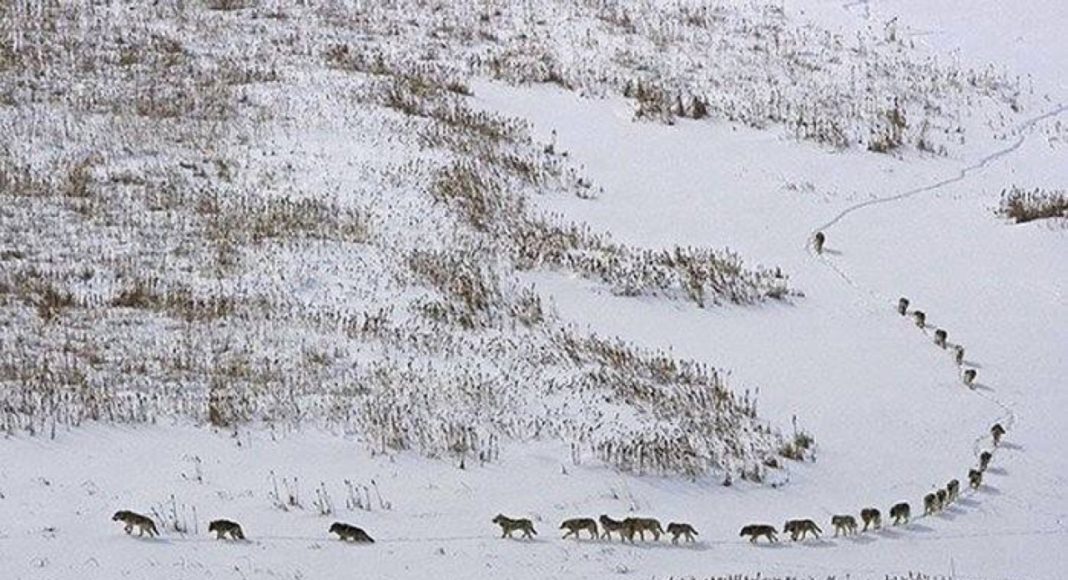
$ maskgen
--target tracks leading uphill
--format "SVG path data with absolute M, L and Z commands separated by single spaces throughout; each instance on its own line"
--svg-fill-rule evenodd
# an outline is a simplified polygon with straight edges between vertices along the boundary
M 889 196 L 877 198 L 855 204 L 844 209 L 826 223 L 818 227 L 814 231 L 825 231 L 831 228 L 847 216 L 864 208 L 907 199 L 916 195 L 937 190 L 948 185 L 959 182 L 965 179 L 971 174 L 984 168 L 991 163 L 1013 153 L 1021 147 L 1032 129 L 1039 123 L 1068 111 L 1068 103 L 1062 103 L 1057 106 L 1043 113 L 1025 120 L 1016 127 L 1017 137 L 1012 144 L 983 157 L 973 164 L 963 168 L 954 176 L 932 183 Z
M 907 199 L 920 194 L 936 191 L 949 185 L 962 181 L 996 161 L 1010 155 L 1020 149 L 1038 123 L 1057 116 L 1068 111 L 1068 103 L 1062 103 L 1048 111 L 1025 120 L 1016 127 L 1016 138 L 1012 144 L 991 153 L 981 158 L 974 163 L 961 169 L 956 175 L 895 194 L 873 199 L 846 207 L 827 222 L 816 228 L 813 233 L 826 231 L 833 227 L 850 215 L 866 208 Z M 865 294 L 874 302 L 889 311 L 893 299 L 874 289 L 866 288 L 859 284 L 829 256 L 820 253 L 821 262 L 832 270 L 846 283 L 859 293 Z M 972 389 L 973 393 L 1000 408 L 1003 413 L 995 420 L 1011 431 L 1019 419 L 1014 407 L 993 395 Z M 989 433 L 985 432 L 974 440 L 972 451 L 977 458 L 984 448 L 983 442 L 989 440 Z M 961 496 L 972 495 L 977 491 L 965 488 Z M 1036 533 L 1065 533 L 1065 529 L 1054 531 L 1036 531 Z M 998 454 L 999 447 L 990 446 L 992 453 Z M 923 514 L 912 519 L 919 520 L 930 516 Z M 809 251 L 815 253 L 813 247 L 808 243 Z

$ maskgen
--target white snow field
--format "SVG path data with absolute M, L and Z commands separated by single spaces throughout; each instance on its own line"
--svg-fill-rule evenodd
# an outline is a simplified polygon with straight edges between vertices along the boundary
M 908 101 L 908 117 L 936 125 L 930 148 L 914 133 L 887 154 L 868 151 L 882 112 L 842 108 L 843 147 L 801 130 L 785 118 L 755 124 L 745 103 L 746 87 L 701 77 L 717 56 L 665 49 L 666 67 L 653 77 L 723 95 L 721 116 L 638 120 L 618 78 L 647 71 L 657 45 L 615 28 L 641 30 L 650 13 L 672 2 L 600 2 L 612 26 L 588 25 L 583 11 L 599 3 L 488 2 L 479 9 L 500 34 L 560 48 L 562 79 L 478 61 L 497 38 L 466 36 L 448 4 L 389 2 L 362 17 L 361 4 L 236 2 L 131 26 L 196 74 L 272 57 L 270 64 L 243 69 L 233 124 L 160 116 L 182 138 L 170 141 L 157 124 L 108 124 L 114 106 L 84 87 L 61 106 L 22 85 L 4 83 L 0 127 L 21 137 L 0 148 L 0 186 L 11 191 L 56 185 L 35 172 L 86 158 L 89 194 L 4 193 L 0 207 L 0 579 L 312 579 L 326 578 L 954 578 L 954 579 L 1058 579 L 1068 570 L 1068 453 L 1061 438 L 1068 417 L 1068 219 L 1038 220 L 1017 226 L 995 212 L 1004 189 L 1068 188 L 1068 20 L 1065 3 L 1042 0 L 1023 8 L 993 1 L 736 2 L 721 20 L 747 32 L 724 35 L 723 54 L 737 57 L 735 84 L 751 77 L 755 62 L 728 40 L 749 37 L 748 16 L 798 24 L 783 29 L 784 47 L 812 25 L 868 48 L 821 46 L 810 74 L 827 82 L 867 58 L 910 74 L 874 67 L 837 90 L 856 100 L 898 79 L 904 100 L 923 83 L 925 68 L 900 63 L 950 62 L 991 73 L 945 82 L 922 107 Z M 731 248 L 746 266 L 729 275 L 714 271 L 698 282 L 702 305 L 666 270 L 616 276 L 546 252 L 517 267 L 527 249 L 516 233 L 539 216 L 546 224 L 583 224 L 631 251 L 579 245 L 560 250 L 620 263 L 646 249 Z M 567 517 L 653 517 L 692 524 L 700 534 L 693 544 L 560 537 Z M 824 534 L 812 540 L 749 543 L 738 530 L 751 522 L 781 526 L 787 518 L 813 518 Z M 835 100 L 778 70 L 780 102 L 832 120 Z M 470 180 L 516 192 L 468 198 L 443 189 L 473 158 L 491 168 Z M 884 528 L 836 538 L 829 518 L 871 506 L 883 511 Z M 151 515 L 162 533 L 157 539 L 126 535 L 110 516 L 121 508 Z M 142 218 L 111 211 L 103 187 L 125 187 L 121 203 L 140 203 L 137 188 L 158 189 Z M 311 225 L 283 205 L 265 210 L 253 200 L 266 191 L 282 200 L 324 199 Z M 966 489 L 981 450 L 995 450 L 988 431 L 996 421 L 1008 429 L 978 490 Z M 958 479 L 963 497 L 932 516 L 923 514 L 923 495 Z M 225 18 L 230 32 L 263 35 L 263 45 L 212 44 L 209 18 Z M 464 89 L 443 91 L 433 73 L 406 64 L 408 52 L 450 63 L 440 82 L 464 79 Z M 501 539 L 495 514 L 533 519 L 535 540 Z M 963 368 L 976 369 L 975 388 L 967 388 L 950 351 L 934 345 L 936 328 L 965 349 Z M 673 458 L 651 467 L 615 450 L 635 440 Z M 236 519 L 248 541 L 217 541 L 206 531 L 210 519 Z M 340 543 L 327 529 L 337 520 L 363 527 L 375 544 Z M 797 431 L 816 443 L 798 462 L 778 454 Z M 895 312 L 899 296 L 926 313 L 926 328 Z M 908 501 L 914 514 L 909 524 L 890 526 L 889 506 Z M 529 123 L 512 138 L 509 124 L 484 121 L 477 110 Z M 11 74 L 20 45 L 0 54 L 0 75 Z M 181 205 L 220 217 L 203 228 Z M 212 108 L 207 97 L 191 99 L 185 117 Z M 582 336 L 619 337 L 618 351 Z M 700 372 L 673 360 L 693 360 L 719 373 Z M 814 232 L 827 235 L 823 253 L 812 247 Z M 330 66 L 305 68 L 324 51 Z

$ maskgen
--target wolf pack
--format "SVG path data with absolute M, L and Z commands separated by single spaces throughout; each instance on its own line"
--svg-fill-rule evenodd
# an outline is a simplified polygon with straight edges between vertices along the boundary
M 648 531 L 653 541 L 658 541 L 664 532 L 659 521 L 653 518 L 630 518 L 615 520 L 603 514 L 599 519 L 602 531 L 599 536 L 597 522 L 590 518 L 576 518 L 565 520 L 559 528 L 565 531 L 564 538 L 571 536 L 578 538 L 582 532 L 588 533 L 590 538 L 611 539 L 611 532 L 617 532 L 623 542 L 633 542 L 636 534 L 643 542 Z M 835 537 L 851 535 L 881 529 L 883 520 L 881 511 L 874 507 L 865 507 L 859 512 L 862 528 L 853 514 L 833 514 L 829 520 Z M 934 515 L 944 510 L 960 497 L 961 485 L 959 480 L 953 478 L 945 486 L 923 496 L 923 516 Z M 789 534 L 792 541 L 803 541 L 810 535 L 817 539 L 824 532 L 813 519 L 794 519 L 784 522 L 781 533 Z M 530 519 L 510 518 L 499 514 L 492 520 L 502 528 L 502 537 L 512 537 L 513 531 L 522 531 L 524 538 L 532 538 L 536 533 Z M 778 542 L 778 529 L 770 524 L 756 523 L 742 526 L 739 537 L 748 537 L 753 544 L 763 537 L 769 542 Z M 967 472 L 968 485 L 973 491 L 982 487 L 983 477 L 993 457 L 992 450 L 983 450 L 978 457 L 978 465 Z M 947 330 L 939 328 L 934 331 L 934 345 L 951 351 L 956 364 L 961 368 L 964 364 L 964 346 L 949 344 Z M 911 315 L 913 323 L 923 331 L 928 327 L 926 313 L 920 310 L 910 310 L 910 301 L 902 296 L 897 303 L 897 312 L 902 316 Z M 893 526 L 908 524 L 912 515 L 912 506 L 907 502 L 900 502 L 891 506 L 888 513 Z M 692 543 L 697 533 L 691 524 L 671 522 L 666 530 L 672 537 L 672 543 L 677 544 L 680 536 Z M 1006 430 L 999 422 L 990 427 L 990 435 L 995 448 L 999 446 Z M 962 383 L 974 390 L 977 372 L 973 367 L 961 372 Z M 822 232 L 817 232 L 813 242 L 817 253 L 822 253 L 826 239 Z
M 670 522 L 665 529 L 657 518 L 631 517 L 618 520 L 602 514 L 597 520 L 587 517 L 569 518 L 561 523 L 559 529 L 564 531 L 563 538 L 573 537 L 579 539 L 585 533 L 589 539 L 611 539 L 613 533 L 617 534 L 621 541 L 634 543 L 636 537 L 641 541 L 646 541 L 646 532 L 652 541 L 659 541 L 662 535 L 670 535 L 672 544 L 678 544 L 680 539 L 693 543 L 698 532 L 690 523 Z M 882 512 L 874 507 L 864 507 L 859 513 L 862 528 L 853 514 L 833 514 L 829 520 L 835 537 L 852 535 L 882 528 L 883 523 Z M 923 497 L 924 516 L 933 515 L 947 508 L 961 496 L 960 480 L 952 479 L 943 487 Z M 501 527 L 501 538 L 514 538 L 513 533 L 520 532 L 519 539 L 531 539 L 538 534 L 531 519 L 514 518 L 499 514 L 491 521 Z M 803 541 L 810 535 L 818 540 L 823 531 L 813 519 L 793 519 L 785 522 L 781 534 L 789 534 L 791 541 Z M 774 525 L 759 523 L 746 525 L 741 528 L 739 535 L 754 543 L 763 537 L 769 542 L 778 542 L 779 531 Z M 977 467 L 968 471 L 968 486 L 975 491 L 982 485 L 982 478 L 993 457 L 991 450 L 980 453 Z M 888 514 L 893 526 L 908 524 L 913 514 L 909 502 L 899 502 L 890 507 Z M 1006 431 L 1000 423 L 996 423 L 989 429 L 995 447 L 999 445 Z
M 678 544 L 680 537 L 691 544 L 699 533 L 689 523 L 670 522 L 665 529 L 657 518 L 628 517 L 621 520 L 614 519 L 603 513 L 597 520 L 585 517 L 567 519 L 562 522 L 559 529 L 565 530 L 563 538 L 573 537 L 578 540 L 585 531 L 590 539 L 610 539 L 613 533 L 617 534 L 621 541 L 633 543 L 636 535 L 642 542 L 646 541 L 646 531 L 653 541 L 658 541 L 662 535 L 672 535 L 672 544 Z M 522 533 L 522 538 L 533 538 L 537 533 L 531 520 L 526 518 L 512 518 L 499 514 L 491 520 L 502 529 L 502 538 L 511 538 L 513 533 L 517 531 Z
M 614 533 L 622 542 L 648 541 L 658 542 L 662 536 L 671 536 L 671 543 L 677 545 L 680 539 L 693 544 L 699 532 L 688 522 L 670 522 L 665 528 L 658 519 L 649 517 L 627 517 L 619 520 L 603 514 L 596 520 L 587 516 L 565 519 L 558 528 L 565 531 L 562 537 L 580 539 L 585 534 L 590 540 L 611 540 Z M 853 514 L 838 514 L 831 516 L 830 523 L 834 530 L 834 537 L 851 535 L 882 528 L 882 515 L 879 509 L 872 507 L 860 509 L 861 529 Z M 960 482 L 953 478 L 946 486 L 928 494 L 923 498 L 924 516 L 935 514 L 945 509 L 960 496 Z M 153 518 L 128 510 L 120 510 L 113 515 L 112 520 L 123 523 L 125 532 L 130 535 L 136 527 L 139 536 L 157 537 L 159 533 Z M 509 517 L 498 513 L 491 521 L 501 528 L 501 538 L 515 538 L 514 534 L 519 533 L 519 539 L 533 539 L 537 532 L 531 519 Z M 812 519 L 794 519 L 786 521 L 782 528 L 782 534 L 789 534 L 792 541 L 804 541 L 810 534 L 817 540 L 824 531 Z M 344 542 L 375 543 L 364 529 L 342 522 L 333 522 L 328 531 Z M 208 531 L 216 535 L 216 539 L 247 540 L 240 524 L 232 520 L 217 519 L 209 522 Z M 741 528 L 739 536 L 746 537 L 753 543 L 763 537 L 769 542 L 778 542 L 778 528 L 768 524 L 750 524 Z M 968 471 L 969 486 L 974 490 L 982 486 L 982 478 L 993 457 L 992 451 L 982 451 L 977 467 Z M 912 514 L 909 502 L 900 502 L 890 507 L 889 514 L 894 526 L 908 523 Z M 1000 423 L 996 423 L 989 429 L 995 448 L 999 445 L 1006 431 Z
M 138 536 L 143 536 L 147 533 L 150 538 L 160 535 L 153 519 L 147 516 L 128 510 L 120 510 L 113 515 L 112 520 L 123 523 L 125 532 L 131 535 L 134 528 L 138 528 Z M 208 528 L 209 533 L 215 533 L 217 539 L 222 540 L 227 539 L 245 541 L 246 537 L 240 523 L 222 518 L 210 522 Z M 342 522 L 334 522 L 329 529 L 329 533 L 336 534 L 341 541 L 350 541 L 358 543 L 374 543 L 373 539 L 361 528 Z
M 662 536 L 671 535 L 671 544 L 678 544 L 680 539 L 693 544 L 698 533 L 692 524 L 672 521 L 664 528 L 658 519 L 649 517 L 627 517 L 619 520 L 602 513 L 599 518 L 579 517 L 564 520 L 558 528 L 565 531 L 562 537 L 580 539 L 584 533 L 590 540 L 610 540 L 615 533 L 622 542 L 634 543 L 635 539 L 658 542 Z M 863 528 L 852 514 L 831 515 L 830 524 L 834 529 L 834 537 L 852 535 L 882 528 L 882 513 L 876 507 L 864 507 L 859 513 Z M 961 496 L 960 480 L 952 479 L 945 486 L 923 496 L 923 516 L 934 515 L 944 510 Z M 537 532 L 531 519 L 510 517 L 498 513 L 491 521 L 501 528 L 501 538 L 513 538 L 519 533 L 519 539 L 533 539 Z M 158 531 L 152 518 L 131 511 L 123 510 L 115 513 L 112 520 L 124 523 L 127 535 L 137 528 L 140 535 L 158 536 Z M 782 534 L 789 534 L 792 541 L 803 541 L 810 535 L 818 540 L 823 531 L 813 519 L 792 519 L 783 523 Z M 373 544 L 373 539 L 361 528 L 342 522 L 333 522 L 328 533 L 336 534 L 339 540 Z M 748 538 L 752 544 L 764 537 L 769 543 L 778 542 L 778 529 L 771 524 L 757 523 L 743 526 L 738 536 Z M 246 540 L 240 524 L 220 518 L 210 522 L 208 530 L 215 533 L 217 539 Z M 978 457 L 978 465 L 967 472 L 968 487 L 976 491 L 982 486 L 983 476 L 993 458 L 992 450 L 983 450 Z M 900 502 L 891 506 L 888 513 L 893 526 L 908 524 L 913 513 L 909 502 Z M 909 310 L 910 301 L 902 296 L 897 303 L 897 312 L 902 316 L 911 315 L 916 326 L 924 330 L 927 326 L 926 314 L 920 310 Z M 1007 430 L 999 423 L 994 423 L 989 432 L 995 449 L 999 446 Z M 949 349 L 948 334 L 944 329 L 936 329 L 933 343 L 943 349 Z M 961 376 L 965 386 L 975 389 L 976 369 L 965 369 Z M 958 366 L 964 365 L 964 347 L 952 344 L 953 358 Z M 818 231 L 814 241 L 816 251 L 821 254 L 826 236 Z

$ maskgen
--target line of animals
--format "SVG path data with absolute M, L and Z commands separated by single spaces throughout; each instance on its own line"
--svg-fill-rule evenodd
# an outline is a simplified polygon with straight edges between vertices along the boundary
M 934 331 L 934 344 L 943 349 L 947 349 L 951 346 L 955 362 L 959 366 L 963 366 L 965 349 L 962 345 L 956 344 L 951 345 L 947 342 L 948 334 L 946 330 L 939 328 Z M 975 389 L 976 369 L 970 368 L 963 370 L 961 376 L 963 383 L 970 388 Z M 926 313 L 921 310 L 912 310 L 911 315 L 916 326 L 922 330 L 926 328 Z M 897 311 L 901 316 L 907 316 L 909 312 L 910 301 L 905 297 L 901 297 L 898 302 Z
M 659 541 L 661 535 L 671 534 L 673 544 L 678 544 L 680 538 L 692 543 L 699 532 L 689 523 L 672 522 L 664 529 L 658 519 L 633 517 L 617 520 L 603 514 L 599 518 L 600 526 L 593 518 L 571 518 L 562 522 L 559 529 L 566 531 L 562 538 L 574 537 L 579 540 L 581 532 L 586 531 L 591 539 L 610 539 L 614 531 L 622 541 L 634 543 L 636 534 L 644 543 L 648 531 L 654 541 Z M 869 507 L 861 510 L 860 516 L 864 526 L 858 531 L 858 524 L 854 516 L 846 514 L 833 515 L 830 521 L 835 530 L 834 536 L 855 534 L 882 527 L 882 514 L 877 508 Z M 923 500 L 925 516 L 940 512 L 959 497 L 960 482 L 954 478 L 943 488 L 926 495 Z M 127 510 L 120 510 L 113 515 L 112 520 L 124 523 L 127 535 L 136 527 L 141 537 L 146 533 L 151 537 L 159 535 L 154 521 L 149 517 Z M 502 529 L 502 538 L 512 538 L 514 532 L 521 532 L 523 538 L 532 539 L 537 533 L 531 520 L 526 518 L 512 518 L 499 514 L 491 520 Z M 792 541 L 804 540 L 810 532 L 817 539 L 823 531 L 812 519 L 797 519 L 784 522 L 783 534 L 789 533 Z M 361 543 L 374 543 L 373 539 L 361 528 L 340 522 L 334 522 L 329 529 L 330 533 L 336 534 L 340 540 Z M 230 520 L 218 519 L 210 522 L 208 530 L 215 533 L 217 539 L 245 540 L 244 532 L 238 523 Z M 749 524 L 741 529 L 739 536 L 748 538 L 754 543 L 762 536 L 770 542 L 778 542 L 778 531 L 774 526 L 766 524 Z M 993 458 L 993 452 L 985 450 L 980 453 L 978 468 L 968 470 L 969 486 L 976 491 L 982 484 L 983 475 Z M 911 516 L 911 508 L 909 502 L 900 502 L 891 507 L 889 513 L 894 525 L 907 524 Z M 995 447 L 999 446 L 1006 431 L 1000 423 L 996 423 L 989 429 Z
M 934 343 L 945 350 L 950 346 L 947 342 L 948 334 L 946 330 L 940 328 L 935 330 L 934 337 Z M 978 373 L 975 369 L 964 369 L 961 378 L 965 385 L 974 389 L 974 383 Z M 817 231 L 813 239 L 813 246 L 818 255 L 823 253 L 826 237 L 822 231 Z M 913 310 L 911 314 L 916 325 L 921 329 L 926 329 L 926 314 L 921 310 Z M 955 361 L 958 366 L 964 366 L 964 347 L 958 344 L 952 346 Z M 904 297 L 899 298 L 897 310 L 900 315 L 905 316 L 909 314 L 910 301 Z
M 559 528 L 566 531 L 563 538 L 574 536 L 577 540 L 581 531 L 587 531 L 591 539 L 611 539 L 612 532 L 616 532 L 622 541 L 634 542 L 635 535 L 645 542 L 645 532 L 650 532 L 654 541 L 658 541 L 665 530 L 656 518 L 629 518 L 617 520 L 602 514 L 599 519 L 603 531 L 599 534 L 597 522 L 590 518 L 576 518 L 565 520 Z M 830 521 L 835 530 L 834 536 L 855 534 L 882 527 L 882 515 L 879 509 L 869 507 L 861 510 L 860 516 L 864 526 L 859 530 L 855 516 L 846 514 L 833 515 Z M 960 496 L 960 482 L 954 478 L 943 488 L 924 496 L 924 515 L 931 515 L 943 510 Z M 522 532 L 522 538 L 533 538 L 537 533 L 530 518 L 512 518 L 499 514 L 491 521 L 500 526 L 503 538 L 511 538 L 514 531 Z M 823 531 L 812 519 L 796 519 L 785 522 L 782 534 L 790 534 L 792 541 L 804 540 L 810 532 L 817 539 Z M 766 524 L 749 524 L 741 529 L 739 536 L 748 538 L 754 543 L 762 536 L 770 542 L 778 542 L 778 531 L 774 526 Z M 980 453 L 978 469 L 970 469 L 968 473 L 969 486 L 977 490 L 982 484 L 982 477 L 994 455 L 989 450 Z M 672 522 L 666 527 L 666 533 L 672 535 L 672 543 L 677 544 L 681 536 L 691 543 L 698 534 L 691 524 Z M 893 520 L 892 525 L 908 524 L 911 516 L 911 505 L 907 502 L 900 502 L 890 508 L 889 515 Z M 990 431 L 995 446 L 999 445 L 1006 431 L 1000 423 L 995 423 Z
M 622 541 L 634 542 L 635 534 L 644 542 L 646 531 L 658 542 L 661 535 L 671 534 L 673 544 L 678 544 L 680 537 L 692 543 L 699 532 L 689 523 L 670 522 L 665 531 L 658 519 L 629 517 L 619 521 L 602 514 L 598 519 L 601 526 L 592 518 L 571 518 L 562 522 L 559 529 L 566 530 L 562 538 L 574 537 L 579 540 L 581 532 L 586 531 L 591 539 L 610 539 L 613 532 L 617 533 Z M 882 527 L 881 511 L 868 506 L 859 512 L 864 527 L 858 531 L 856 517 L 848 514 L 832 515 L 830 522 L 835 531 L 834 537 L 855 534 Z M 960 482 L 953 478 L 945 487 L 924 495 L 924 516 L 940 512 L 959 497 Z M 531 520 L 526 518 L 512 518 L 499 514 L 491 520 L 502 529 L 502 538 L 512 538 L 514 532 L 521 532 L 523 538 L 532 539 L 537 533 Z M 159 535 L 152 518 L 124 510 L 115 513 L 112 520 L 124 522 L 127 535 L 137 526 L 140 536 L 147 532 L 151 536 Z M 812 519 L 787 520 L 783 527 L 783 534 L 789 533 L 792 541 L 804 540 L 810 532 L 817 539 L 823 531 Z M 374 543 L 373 539 L 361 528 L 335 521 L 328 530 L 344 541 Z M 223 539 L 228 535 L 233 540 L 244 540 L 245 536 L 239 524 L 233 521 L 220 519 L 209 522 L 209 532 L 216 532 L 216 539 Z M 770 542 L 778 542 L 778 531 L 774 526 L 766 524 L 749 524 L 741 529 L 739 537 L 748 537 L 753 544 L 762 536 Z M 968 473 L 969 486 L 975 491 L 982 485 L 982 478 L 993 456 L 991 451 L 985 450 L 980 453 L 978 469 L 970 469 Z M 911 508 L 909 502 L 900 502 L 891 507 L 889 513 L 894 525 L 907 524 L 911 516 Z M 990 430 L 994 445 L 998 446 L 1006 431 L 1000 423 L 995 423 Z M 933 343 L 946 350 L 948 334 L 944 329 L 936 329 Z M 962 375 L 963 383 L 973 389 L 977 373 L 975 369 L 965 369 Z M 926 313 L 914 309 L 911 313 L 917 328 L 926 329 Z M 824 232 L 816 232 L 813 244 L 817 253 L 822 253 L 825 241 Z M 908 315 L 910 302 L 906 297 L 900 297 L 896 311 L 903 316 Z M 954 358 L 958 366 L 963 365 L 964 349 L 962 345 L 953 345 Z
M 924 496 L 924 515 L 931 515 L 943 510 L 960 496 L 960 482 L 954 478 L 943 488 Z M 811 532 L 817 539 L 822 531 L 813 520 L 788 520 L 783 527 L 783 533 L 790 533 L 792 541 L 803 540 Z M 778 541 L 776 527 L 764 524 L 745 525 L 741 530 L 740 537 L 750 536 L 750 542 L 756 542 L 758 538 L 765 537 L 770 542 Z M 833 515 L 830 523 L 835 529 L 834 537 L 859 533 L 856 519 L 851 515 Z M 978 469 L 970 469 L 968 473 L 969 486 L 973 489 L 978 489 L 982 484 L 983 474 L 988 467 L 993 456 L 990 451 L 984 451 L 980 454 Z M 864 525 L 860 532 L 866 532 L 869 528 L 880 529 L 882 525 L 882 514 L 877 508 L 868 507 L 861 510 L 860 515 Z M 890 508 L 889 514 L 893 521 L 892 525 L 908 524 L 911 514 L 911 505 L 907 502 L 900 502 Z M 990 429 L 995 446 L 999 445 L 1005 429 L 998 422 Z
M 651 518 L 627 518 L 621 521 L 602 515 L 600 519 L 604 532 L 599 537 L 597 524 L 592 518 L 575 518 L 564 521 L 559 528 L 568 530 L 563 537 L 579 537 L 579 532 L 585 530 L 594 538 L 610 539 L 612 531 L 617 531 L 623 541 L 633 542 L 636 532 L 643 542 L 648 530 L 656 542 L 664 532 L 658 520 Z M 960 495 L 960 482 L 954 478 L 943 488 L 924 496 L 924 515 L 930 515 L 941 511 Z M 521 531 L 525 539 L 537 534 L 530 519 L 510 518 L 499 513 L 492 521 L 502 527 L 502 537 L 512 537 L 513 531 Z M 785 522 L 782 533 L 789 533 L 792 541 L 804 540 L 810 532 L 817 539 L 823 530 L 811 519 L 798 519 Z M 770 542 L 777 542 L 777 528 L 767 524 L 750 524 L 742 528 L 739 535 L 755 543 L 762 536 Z M 856 517 L 846 514 L 831 516 L 831 524 L 835 530 L 835 537 L 859 533 Z M 977 490 L 982 484 L 982 478 L 994 454 L 985 450 L 980 453 L 978 469 L 970 469 L 968 473 L 969 486 Z M 877 508 L 869 507 L 861 510 L 860 515 L 864 525 L 860 532 L 882 528 L 882 514 Z M 892 506 L 889 513 L 894 525 L 907 524 L 911 516 L 911 505 L 905 501 Z M 677 544 L 681 534 L 690 542 L 697 533 L 690 524 L 671 522 L 666 531 L 673 534 L 672 543 Z M 948 346 L 948 333 L 943 329 L 936 329 L 933 342 L 945 350 Z M 996 448 L 1006 432 L 1001 423 L 995 423 L 990 431 Z M 926 329 L 926 314 L 918 309 L 911 312 L 916 326 L 922 329 Z M 962 375 L 964 384 L 974 389 L 976 369 L 966 369 Z M 813 239 L 816 253 L 822 253 L 826 236 L 818 231 Z M 958 366 L 963 365 L 964 349 L 962 345 L 953 345 L 954 358 Z M 909 300 L 903 296 L 898 303 L 897 312 L 904 317 L 909 313 Z
M 688 542 L 693 542 L 698 533 L 689 523 L 670 522 L 665 530 L 656 518 L 626 518 L 622 520 L 616 520 L 606 515 L 600 515 L 599 520 L 603 531 L 599 532 L 597 521 L 591 518 L 572 518 L 562 522 L 559 529 L 567 530 L 562 538 L 573 536 L 578 540 L 582 531 L 588 532 L 591 539 L 610 539 L 613 532 L 617 533 L 622 541 L 634 542 L 634 536 L 638 535 L 641 540 L 645 542 L 645 533 L 649 532 L 653 537 L 654 541 L 658 541 L 661 535 L 672 534 L 672 544 L 677 544 L 681 536 Z M 523 538 L 533 538 L 537 533 L 530 518 L 512 518 L 499 514 L 491 521 L 502 528 L 502 538 L 511 538 L 513 532 L 520 531 Z
M 128 510 L 120 510 L 113 515 L 112 521 L 119 521 L 125 524 L 124 530 L 128 534 L 132 533 L 133 528 L 138 528 L 138 535 L 142 536 L 147 532 L 150 537 L 159 536 L 154 520 L 148 517 Z M 337 534 L 340 540 L 361 543 L 374 543 L 373 539 L 361 528 L 341 522 L 334 522 L 329 529 L 330 533 Z M 222 540 L 228 536 L 233 540 L 245 540 L 246 538 L 240 524 L 231 520 L 220 519 L 209 522 L 208 532 L 215 532 L 216 538 Z
M 932 514 L 942 510 L 950 502 L 956 498 L 959 492 L 959 481 L 955 479 L 947 484 L 946 488 L 927 494 L 924 498 L 924 515 Z M 945 329 L 937 328 L 934 333 L 934 344 L 943 349 L 952 348 L 955 363 L 960 367 L 964 365 L 964 347 L 959 344 L 950 345 L 947 341 L 948 333 Z M 972 489 L 978 489 L 982 484 L 982 478 L 993 456 L 991 451 L 985 450 L 980 453 L 978 469 L 970 469 L 968 473 L 969 483 Z M 800 529 L 802 540 L 806 530 L 811 529 L 818 537 L 818 527 L 810 520 L 795 521 L 787 522 L 783 532 L 791 532 L 792 539 L 796 540 Z M 835 537 L 842 531 L 856 533 L 856 520 L 850 515 L 832 516 L 832 523 L 835 527 Z M 755 525 L 743 528 L 741 536 L 750 535 L 753 542 L 762 534 L 772 541 L 776 532 L 772 526 Z M 905 502 L 892 506 L 890 514 L 894 519 L 894 526 L 903 519 L 907 523 L 911 507 Z M 861 511 L 865 532 L 871 522 L 877 529 L 880 525 L 880 512 L 874 508 L 867 508 Z M 961 376 L 962 382 L 971 389 L 975 389 L 976 368 L 963 369 Z M 927 328 L 926 312 L 916 309 L 911 311 L 914 324 L 923 331 Z M 995 448 L 999 445 L 1006 432 L 1001 423 L 995 423 L 990 430 Z M 813 245 L 816 252 L 822 255 L 827 236 L 821 231 L 817 231 L 813 239 Z M 910 300 L 905 297 L 900 297 L 897 306 L 898 315 L 905 316 L 910 315 Z

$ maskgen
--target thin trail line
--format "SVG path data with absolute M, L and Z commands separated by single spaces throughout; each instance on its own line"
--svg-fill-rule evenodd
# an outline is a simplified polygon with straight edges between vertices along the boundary
M 902 200 L 921 193 L 929 192 L 966 179 L 970 174 L 984 168 L 991 163 L 1014 152 L 1021 147 L 1026 140 L 1028 133 L 1037 123 L 1058 115 L 1068 110 L 1068 103 L 1062 103 L 1052 109 L 1029 119 L 1017 126 L 1016 131 L 1020 133 L 1014 143 L 979 159 L 976 163 L 961 169 L 955 176 L 946 178 L 936 182 L 915 188 L 890 196 L 872 199 L 852 205 L 844 209 L 828 222 L 819 227 L 814 231 L 824 231 L 831 228 L 847 216 L 866 207 Z

